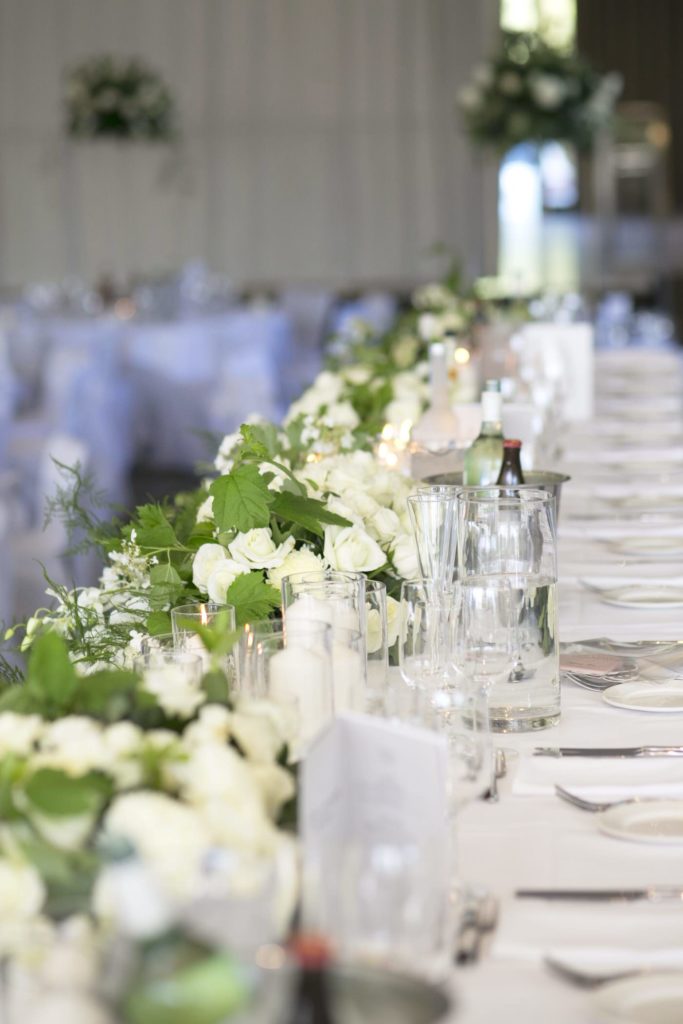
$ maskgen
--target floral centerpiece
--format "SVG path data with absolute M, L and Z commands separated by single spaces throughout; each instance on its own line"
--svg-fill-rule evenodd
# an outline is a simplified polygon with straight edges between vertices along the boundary
M 583 149 L 590 147 L 596 132 L 610 120 L 616 100 L 621 90 L 621 77 L 615 73 L 601 75 L 577 54 L 560 51 L 549 46 L 539 37 L 531 34 L 504 33 L 499 53 L 475 70 L 472 81 L 461 90 L 458 99 L 467 130 L 475 141 L 504 151 L 522 142 L 565 141 Z
M 174 105 L 169 90 L 157 72 L 138 59 L 119 58 L 114 56 L 99 56 L 87 60 L 72 69 L 67 76 L 65 94 L 66 129 L 70 136 L 82 139 L 109 138 L 166 141 L 172 137 L 175 117 Z

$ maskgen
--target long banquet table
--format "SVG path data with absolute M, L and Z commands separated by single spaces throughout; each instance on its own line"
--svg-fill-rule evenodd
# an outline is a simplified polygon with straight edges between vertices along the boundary
M 665 886 L 683 887 L 683 846 L 625 841 L 600 833 L 594 814 L 579 810 L 552 795 L 524 795 L 515 791 L 515 772 L 531 765 L 530 752 L 535 745 L 600 745 L 683 744 L 683 713 L 657 714 L 609 707 L 599 694 L 562 680 L 562 720 L 556 728 L 533 733 L 495 736 L 497 745 L 507 749 L 509 769 L 497 803 L 477 802 L 462 811 L 458 838 L 462 876 L 472 883 L 480 883 L 501 898 L 498 928 L 477 964 L 453 970 L 453 985 L 457 1006 L 452 1017 L 462 1024 L 486 1024 L 498 1020 L 563 1024 L 588 1024 L 599 1021 L 590 993 L 557 977 L 543 965 L 543 955 L 550 951 L 589 946 L 644 950 L 659 947 L 679 949 L 683 969 L 683 906 L 674 902 L 589 904 L 517 899 L 513 892 L 520 888 L 610 888 Z M 683 395 L 680 357 L 673 351 L 628 350 L 598 355 L 596 419 L 574 427 L 565 440 L 564 468 L 573 477 L 563 492 L 559 529 L 559 600 L 560 640 L 569 641 L 604 636 L 617 640 L 683 639 L 683 608 L 643 610 L 610 606 L 581 580 L 602 584 L 659 581 L 683 584 L 683 557 L 642 561 L 625 553 L 632 537 L 664 536 L 683 537 Z M 667 495 L 645 512 L 647 492 Z M 544 759 L 549 778 L 559 761 Z

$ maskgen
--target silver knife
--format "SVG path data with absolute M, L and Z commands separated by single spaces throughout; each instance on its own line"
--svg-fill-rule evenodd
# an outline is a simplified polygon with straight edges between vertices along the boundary
M 646 900 L 654 902 L 669 900 L 677 900 L 683 902 L 683 888 L 651 887 L 638 889 L 520 889 L 515 892 L 516 898 L 526 898 L 565 901 L 605 902 L 614 901 L 633 901 Z
M 533 751 L 533 756 L 566 757 L 612 757 L 621 758 L 644 757 L 683 757 L 683 746 L 649 745 L 651 746 L 625 747 L 570 747 L 566 746 L 558 747 L 536 747 Z

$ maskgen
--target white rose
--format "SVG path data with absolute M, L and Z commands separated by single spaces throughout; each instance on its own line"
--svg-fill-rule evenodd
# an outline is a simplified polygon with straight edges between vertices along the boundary
M 0 860 L 0 916 L 5 927 L 28 920 L 38 915 L 45 901 L 46 891 L 41 877 L 31 865 L 13 861 L 4 858 Z
M 193 563 L 193 583 L 201 593 L 208 593 L 208 580 L 216 565 L 228 558 L 228 554 L 222 545 L 214 543 L 208 543 L 200 546 L 195 555 Z
M 195 747 L 207 742 L 226 743 L 230 733 L 231 712 L 225 706 L 212 704 L 202 707 L 197 720 L 189 725 L 183 734 L 183 744 L 189 747 Z
M 433 313 L 421 313 L 418 319 L 418 329 L 421 338 L 425 341 L 438 341 L 443 333 L 441 329 L 441 319 Z
M 270 584 L 279 589 L 284 577 L 296 573 L 321 571 L 324 567 L 322 559 L 307 547 L 297 550 L 292 550 L 281 563 L 280 565 L 269 570 L 267 576 Z
M 345 503 L 353 512 L 364 520 L 369 519 L 379 511 L 380 507 L 373 497 L 361 490 L 348 490 L 344 495 L 343 499 Z
M 354 526 L 342 528 L 333 526 L 325 528 L 324 556 L 330 567 L 337 570 L 348 571 L 370 572 L 381 567 L 386 561 L 386 556 L 377 543 L 360 526 Z
M 358 415 L 349 401 L 330 404 L 327 408 L 323 420 L 325 426 L 332 427 L 345 427 L 352 430 L 356 428 L 360 422 Z
M 236 562 L 250 569 L 266 569 L 275 568 L 281 564 L 294 547 L 295 541 L 294 537 L 289 536 L 279 546 L 274 543 L 270 528 L 256 528 L 243 533 L 239 533 L 227 547 Z
M 361 364 L 345 367 L 342 371 L 342 375 L 344 379 L 354 386 L 360 386 L 368 382 L 372 376 L 372 372 L 370 368 Z
M 367 524 L 368 531 L 379 543 L 386 543 L 392 540 L 401 532 L 400 520 L 397 514 L 389 508 L 385 508 L 379 507 L 369 520 Z
M 562 79 L 555 75 L 539 73 L 530 77 L 529 88 L 534 99 L 543 110 L 555 110 L 561 105 L 566 96 L 566 87 Z
M 266 810 L 271 818 L 275 818 L 283 804 L 292 798 L 296 791 L 292 775 L 279 765 L 272 763 L 258 763 L 251 766 L 252 773 L 262 792 Z
M 207 592 L 210 600 L 223 605 L 227 600 L 227 591 L 237 577 L 250 571 L 247 567 L 229 558 L 216 563 L 207 581 Z
M 282 746 L 281 739 L 273 724 L 268 719 L 261 715 L 252 715 L 248 713 L 236 712 L 231 716 L 231 732 L 238 745 L 246 757 L 251 761 L 269 763 L 274 762 Z
M 132 788 L 141 783 L 143 774 L 141 762 L 138 757 L 143 741 L 143 732 L 139 727 L 130 722 L 120 721 L 106 728 L 104 732 L 104 742 L 111 755 L 111 764 L 110 771 L 116 780 L 119 789 Z
M 188 677 L 181 665 L 173 666 L 169 665 L 159 669 L 148 669 L 143 675 L 143 686 L 145 691 L 155 696 L 158 704 L 167 714 L 189 719 L 204 700 L 204 695 L 199 685 L 199 681 Z
M 392 560 L 396 570 L 403 579 L 416 579 L 419 575 L 419 567 L 416 544 L 412 536 L 408 535 L 404 535 L 399 537 L 392 551 Z
M 197 511 L 196 522 L 198 523 L 210 522 L 213 517 L 213 496 L 209 495 L 199 507 Z
M 188 897 L 196 885 L 207 849 L 212 845 L 211 837 L 200 815 L 191 807 L 162 793 L 141 791 L 124 795 L 114 800 L 105 817 L 104 827 L 108 833 L 128 840 L 135 848 L 140 858 L 159 880 L 164 890 L 177 896 Z
M 40 752 L 36 757 L 37 763 L 57 768 L 72 776 L 80 776 L 94 769 L 108 771 L 112 760 L 112 755 L 103 742 L 103 727 L 93 719 L 83 716 L 68 716 L 47 725 L 40 742 Z
M 333 496 L 329 498 L 325 504 L 326 510 L 344 519 L 348 520 L 349 523 L 363 526 L 363 522 L 362 517 L 355 512 L 342 499 Z
M 422 413 L 422 401 L 417 397 L 396 399 L 389 403 L 385 409 L 384 414 L 386 421 L 397 426 L 407 422 L 414 425 L 420 418 Z
M 0 715 L 0 758 L 11 753 L 26 756 L 32 751 L 43 730 L 45 723 L 38 715 L 23 715 L 10 712 L 5 712 Z

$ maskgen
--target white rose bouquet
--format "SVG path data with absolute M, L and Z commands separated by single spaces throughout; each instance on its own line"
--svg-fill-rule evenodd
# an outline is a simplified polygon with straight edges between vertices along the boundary
M 599 75 L 578 55 L 553 49 L 537 36 L 519 33 L 504 33 L 499 53 L 475 70 L 472 81 L 461 90 L 458 100 L 468 132 L 475 141 L 504 150 L 522 142 L 566 141 L 584 150 L 590 147 L 596 132 L 608 122 L 621 89 L 621 77 L 614 73 Z
M 58 919 L 69 913 L 92 910 L 93 887 L 111 848 L 132 847 L 172 903 L 190 899 L 200 885 L 203 861 L 209 851 L 233 851 L 252 858 L 277 858 L 292 842 L 280 828 L 284 810 L 295 795 L 294 777 L 286 766 L 291 724 L 280 709 L 266 701 L 232 701 L 225 678 L 221 687 L 214 675 L 197 684 L 198 701 L 182 714 L 165 704 L 163 696 L 148 689 L 145 677 L 123 670 L 104 670 L 84 677 L 75 670 L 63 641 L 53 632 L 38 637 L 32 650 L 25 685 L 8 689 L 0 699 L 0 794 L 4 824 L 0 860 L 0 908 L 4 922 L 47 914 Z M 5 879 L 14 878 L 14 891 Z
M 64 102 L 68 135 L 78 138 L 96 138 L 145 139 L 163 141 L 170 139 L 173 133 L 175 116 L 174 106 L 168 89 L 158 74 L 138 59 L 127 59 L 110 56 L 102 56 L 89 59 L 71 70 L 67 76 Z

